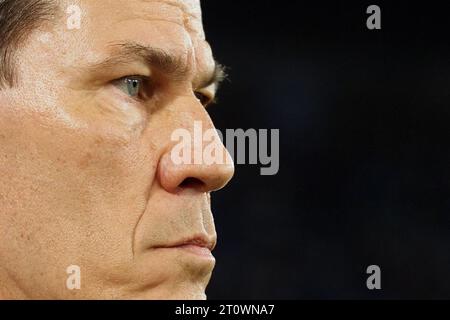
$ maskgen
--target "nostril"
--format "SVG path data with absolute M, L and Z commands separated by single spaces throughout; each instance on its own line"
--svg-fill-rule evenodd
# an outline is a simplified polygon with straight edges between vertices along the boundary
M 202 181 L 196 178 L 194 178 L 190 177 L 192 178 L 187 178 L 178 186 L 181 188 L 188 188 L 199 189 L 204 187 L 205 185 Z

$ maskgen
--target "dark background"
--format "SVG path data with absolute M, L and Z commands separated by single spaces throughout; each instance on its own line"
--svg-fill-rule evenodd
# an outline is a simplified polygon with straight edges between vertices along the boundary
M 218 60 L 229 67 L 230 80 L 224 84 L 219 95 L 219 105 L 212 107 L 210 113 L 219 129 L 231 128 L 280 129 L 280 170 L 277 176 L 259 176 L 259 166 L 237 165 L 235 178 L 227 188 L 215 194 L 213 204 L 220 244 L 216 250 L 217 266 L 207 294 L 210 299 L 307 299 L 450 298 L 450 89 L 450 11 L 444 3 L 393 1 L 360 2 L 340 1 L 229 1 L 203 0 L 205 30 Z M 380 5 L 382 14 L 382 30 L 371 31 L 366 28 L 366 8 L 372 4 Z M 373 264 L 380 265 L 382 291 L 369 291 L 366 287 L 366 267 Z

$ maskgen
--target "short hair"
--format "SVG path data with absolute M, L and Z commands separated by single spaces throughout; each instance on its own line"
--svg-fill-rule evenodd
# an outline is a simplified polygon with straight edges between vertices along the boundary
M 15 53 L 31 33 L 34 30 L 40 26 L 43 22 L 52 18 L 56 8 L 56 3 L 52 0 L 0 0 L 0 88 L 11 87 L 16 83 L 17 79 L 15 68 Z

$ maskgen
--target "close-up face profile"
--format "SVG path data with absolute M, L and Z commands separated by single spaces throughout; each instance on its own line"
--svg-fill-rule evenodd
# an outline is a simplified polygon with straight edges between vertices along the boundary
M 18 312 L 17 304 L 65 306 L 80 305 L 121 306 L 125 317 L 142 306 L 152 319 L 240 318 L 289 319 L 312 300 L 355 300 L 450 299 L 450 196 L 450 151 L 448 147 L 450 115 L 450 45 L 447 35 L 450 25 L 446 4 L 399 1 L 307 1 L 275 0 L 253 1 L 207 0 L 0 0 L 0 307 L 11 303 Z M 311 304 L 314 314 L 334 309 Z
M 176 144 L 171 137 L 174 131 L 182 129 L 193 134 L 195 122 L 202 125 L 203 130 L 215 129 L 206 109 L 214 100 L 223 72 L 205 38 L 200 0 L 82 0 L 76 1 L 54 0 L 0 1 L 1 27 L 0 156 L 0 299 L 206 299 L 205 292 L 215 266 L 215 259 L 212 254 L 217 242 L 217 234 L 211 208 L 211 193 L 224 187 L 233 176 L 234 168 L 231 160 L 220 163 L 176 163 L 170 153 Z M 70 290 L 70 270 L 74 270 L 81 283 L 79 290 Z M 215 149 L 229 156 L 220 139 L 214 136 Z M 193 143 L 190 147 L 194 153 L 205 146 Z

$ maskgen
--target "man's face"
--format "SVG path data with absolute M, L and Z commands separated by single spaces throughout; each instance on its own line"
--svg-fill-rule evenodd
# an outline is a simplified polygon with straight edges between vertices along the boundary
M 215 245 L 216 233 L 210 207 L 209 193 L 222 187 L 230 180 L 233 173 L 233 165 L 174 165 L 170 153 L 175 144 L 170 138 L 175 129 L 184 128 L 192 132 L 194 121 L 201 121 L 204 130 L 214 127 L 198 97 L 213 98 L 216 85 L 209 83 L 216 67 L 210 48 L 204 37 L 199 0 L 86 0 L 82 1 L 61 1 L 61 10 L 55 22 L 49 22 L 31 34 L 17 52 L 18 85 L 0 92 L 0 246 L 0 298 L 203 298 L 215 263 L 214 258 L 207 252 Z M 82 11 L 80 29 L 68 29 L 66 9 L 72 4 L 78 5 Z M 66 269 L 72 265 L 80 266 L 81 290 L 69 290 L 66 285 L 68 276 Z

